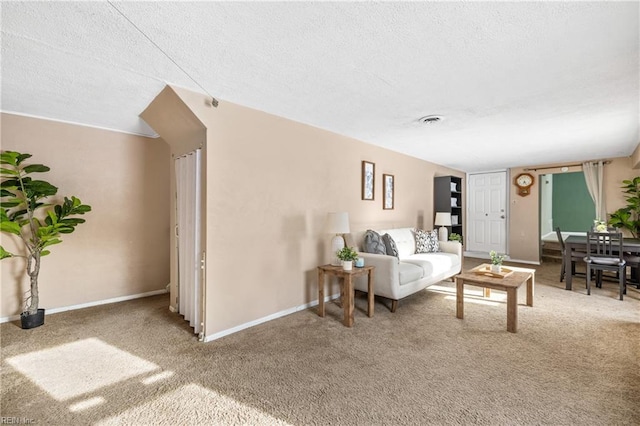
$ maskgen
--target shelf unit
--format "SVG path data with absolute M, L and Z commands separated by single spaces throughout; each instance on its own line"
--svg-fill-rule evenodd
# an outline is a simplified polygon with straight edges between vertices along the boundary
M 448 227 L 449 234 L 456 233 L 462 236 L 464 243 L 463 226 L 463 206 L 462 185 L 463 181 L 462 178 L 454 176 L 442 176 L 434 178 L 434 218 L 436 212 L 447 212 L 451 214 L 452 218 L 452 226 Z

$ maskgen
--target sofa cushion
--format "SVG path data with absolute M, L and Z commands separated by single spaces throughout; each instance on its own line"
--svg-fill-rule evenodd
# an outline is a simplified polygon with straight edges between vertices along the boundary
M 408 256 L 415 253 L 416 246 L 413 228 L 408 227 L 406 228 L 398 228 L 383 230 L 378 231 L 383 235 L 388 233 L 393 239 L 396 245 L 398 252 L 398 257 L 401 258 Z
M 381 235 L 376 232 L 372 230 L 367 230 L 364 237 L 363 250 L 365 253 L 380 254 L 386 255 L 386 247 L 382 239 Z
M 436 230 L 428 231 L 417 229 L 415 231 L 416 248 L 415 253 L 431 253 L 439 251 L 438 232 Z
M 387 233 L 385 233 L 382 237 L 384 243 L 386 248 L 386 254 L 392 256 L 398 257 L 398 249 L 392 237 Z
M 460 264 L 460 259 L 456 254 L 441 252 L 429 253 L 416 254 L 402 260 L 402 263 L 409 263 L 421 267 L 423 270 L 423 276 L 434 276 L 442 274 L 456 267 Z
M 403 262 L 399 262 L 398 266 L 399 276 L 399 284 L 401 285 L 413 282 L 422 278 L 423 274 L 423 268 L 417 265 L 410 263 Z

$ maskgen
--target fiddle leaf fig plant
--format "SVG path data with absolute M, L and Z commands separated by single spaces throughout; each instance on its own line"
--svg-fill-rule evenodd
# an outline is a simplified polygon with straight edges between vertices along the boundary
M 640 234 L 640 176 L 634 178 L 631 180 L 623 180 L 623 184 L 622 188 L 627 202 L 626 206 L 619 209 L 612 213 L 608 222 L 613 227 L 626 229 L 630 231 L 634 238 L 638 238 Z
M 74 232 L 76 226 L 86 221 L 77 217 L 91 211 L 91 206 L 83 204 L 76 196 L 67 197 L 59 204 L 50 204 L 51 198 L 57 194 L 58 188 L 46 181 L 32 178 L 34 173 L 47 173 L 51 168 L 41 164 L 25 164 L 24 161 L 30 158 L 30 154 L 4 150 L 0 155 L 0 231 L 16 236 L 23 250 L 19 253 L 11 253 L 0 245 L 0 259 L 19 257 L 27 259 L 26 272 L 30 280 L 30 287 L 25 300 L 25 311 L 32 315 L 37 312 L 39 304 L 38 277 L 40 269 L 41 257 L 50 254 L 50 247 L 62 242 L 61 235 Z

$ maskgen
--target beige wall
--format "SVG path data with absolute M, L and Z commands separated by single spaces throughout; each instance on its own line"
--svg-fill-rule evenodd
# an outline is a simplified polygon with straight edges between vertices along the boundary
M 326 212 L 345 210 L 350 213 L 352 231 L 361 231 L 369 227 L 412 226 L 433 227 L 433 176 L 452 174 L 463 177 L 462 173 L 319 129 L 224 101 L 213 109 L 202 95 L 179 89 L 174 90 L 198 118 L 198 122 L 184 112 L 177 115 L 193 127 L 206 126 L 205 154 L 207 163 L 207 295 L 206 328 L 208 336 L 316 300 L 315 266 L 327 261 L 329 236 L 324 232 Z M 19 150 L 34 154 L 34 160 L 51 166 L 50 180 L 61 188 L 60 195 L 75 195 L 94 207 L 86 221 L 44 260 L 41 275 L 41 305 L 51 309 L 163 289 L 169 281 L 170 222 L 170 148 L 164 141 L 74 125 L 2 113 L 2 149 Z M 510 184 L 509 253 L 513 259 L 538 262 L 538 191 L 520 198 Z M 21 260 L 13 259 L 1 262 L 2 276 L 0 318 L 17 314 L 21 308 L 19 300 L 24 289 L 14 284 L 23 277 Z M 632 157 L 615 159 L 605 167 L 608 212 L 625 204 L 619 182 L 637 175 Z M 360 201 L 360 161 L 373 161 L 376 165 L 376 201 Z M 396 184 L 395 210 L 382 210 L 382 173 L 395 174 Z M 190 143 L 203 144 L 201 130 L 183 139 Z M 555 172 L 550 169 L 533 172 L 537 175 Z M 510 169 L 511 179 L 523 168 Z M 11 246 L 11 242 L 3 235 L 1 244 Z
M 43 258 L 40 276 L 41 307 L 52 309 L 155 291 L 164 290 L 169 281 L 169 148 L 163 140 L 130 135 L 104 130 L 3 113 L 0 117 L 2 149 L 33 153 L 32 161 L 50 166 L 47 180 L 59 187 L 59 196 L 75 195 L 85 203 L 91 205 L 93 210 L 85 216 L 86 223 L 78 227 L 75 233 L 63 237 L 64 243 L 52 247 L 52 254 Z M 22 259 L 5 259 L 0 264 L 2 271 L 0 317 L 14 316 L 22 310 L 22 293 L 27 289 Z M 12 246 L 11 238 L 2 233 L 2 245 Z
M 541 174 L 561 173 L 562 164 L 555 168 L 546 168 L 555 165 L 526 166 L 530 169 L 545 167 L 544 169 L 528 170 L 537 178 L 530 196 L 522 197 L 517 194 L 513 180 L 519 173 L 523 172 L 525 168 L 514 168 L 510 170 L 511 180 L 510 190 L 509 241 L 509 254 L 512 259 L 539 263 L 539 183 Z M 607 212 L 612 212 L 625 205 L 625 199 L 620 188 L 622 180 L 632 178 L 638 175 L 638 171 L 633 169 L 632 157 L 614 158 L 610 164 L 605 165 L 604 172 L 604 188 Z M 569 172 L 582 171 L 582 166 L 569 167 Z
M 434 175 L 465 174 L 313 127 L 223 101 L 215 108 L 206 105 L 200 95 L 176 88 L 178 93 L 207 127 L 207 229 L 206 335 L 210 336 L 255 320 L 317 300 L 316 266 L 327 261 L 329 236 L 325 231 L 326 214 L 331 211 L 348 211 L 353 232 L 374 225 L 415 226 L 433 227 L 433 179 Z M 375 201 L 360 200 L 361 160 L 373 161 L 376 166 Z M 395 210 L 382 210 L 382 173 L 395 174 L 396 189 Z
M 186 121 L 184 145 L 166 145 L 165 141 L 2 113 L 1 148 L 34 153 L 34 160 L 51 166 L 50 180 L 61 188 L 60 195 L 75 195 L 94 207 L 86 221 L 44 260 L 41 275 L 41 305 L 46 308 L 62 307 L 163 289 L 169 281 L 170 222 L 170 154 L 203 143 L 206 157 L 207 260 L 206 329 L 209 336 L 317 299 L 315 267 L 327 261 L 329 237 L 324 230 L 327 211 L 349 211 L 352 231 L 361 231 L 369 227 L 414 226 L 433 227 L 433 176 L 451 174 L 464 177 L 462 173 L 306 125 L 226 102 L 211 108 L 204 96 L 181 89 L 173 89 L 198 118 L 197 122 L 184 110 L 162 120 Z M 510 257 L 531 262 L 538 262 L 538 191 L 534 189 L 529 197 L 519 197 L 510 184 Z M 19 314 L 22 289 L 15 286 L 23 271 L 20 259 L 3 260 L 0 317 Z M 619 182 L 637 175 L 632 157 L 615 159 L 605 169 L 608 212 L 624 204 Z M 375 201 L 360 201 L 360 163 L 363 159 L 377 164 Z M 395 174 L 396 189 L 395 210 L 382 210 L 382 173 Z M 188 134 L 189 129 L 206 126 L 206 141 L 202 142 L 202 129 Z M 509 171 L 512 178 L 523 169 L 514 168 Z M 11 246 L 6 235 L 2 235 L 2 245 Z M 182 133 L 178 132 L 170 137 L 179 142 Z M 550 173 L 555 170 L 540 170 L 533 174 Z

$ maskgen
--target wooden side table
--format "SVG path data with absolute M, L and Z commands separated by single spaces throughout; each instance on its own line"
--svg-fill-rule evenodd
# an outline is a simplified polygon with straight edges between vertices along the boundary
M 354 322 L 354 305 L 355 291 L 353 285 L 353 278 L 366 274 L 368 275 L 368 306 L 367 313 L 369 317 L 372 317 L 374 312 L 374 292 L 373 288 L 374 272 L 375 266 L 367 266 L 360 268 L 355 267 L 350 271 L 344 271 L 341 266 L 326 265 L 318 266 L 318 292 L 319 296 L 318 309 L 318 314 L 321 318 L 325 316 L 324 294 L 325 282 L 325 275 L 338 277 L 342 287 L 341 292 L 344 296 L 342 302 L 344 313 L 343 324 L 348 327 L 352 327 Z

